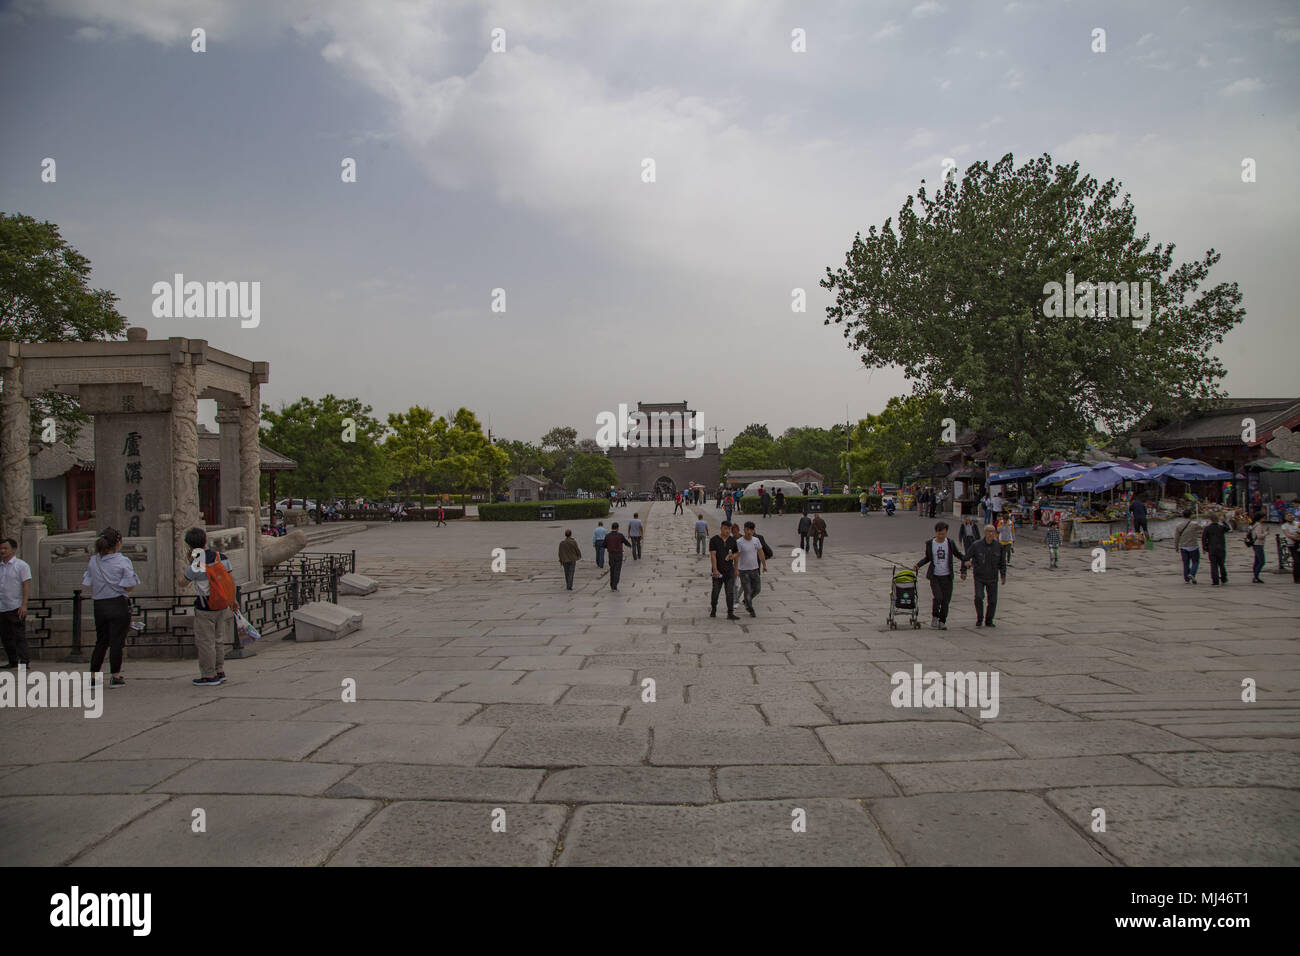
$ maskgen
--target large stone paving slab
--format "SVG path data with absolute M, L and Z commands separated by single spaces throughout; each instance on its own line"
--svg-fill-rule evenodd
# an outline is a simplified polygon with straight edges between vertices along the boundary
M 1140 751 L 1192 751 L 1206 749 L 1200 743 L 1156 728 L 1126 720 L 1095 720 L 1067 723 L 1006 723 L 994 721 L 985 723 L 985 729 L 1006 741 L 1027 757 L 1052 757 L 1099 754 L 1125 754 Z
M 527 802 L 532 799 L 544 777 L 544 770 L 482 767 L 464 767 L 376 763 L 359 767 L 332 787 L 326 795 L 333 797 L 362 797 L 388 800 L 477 801 L 495 801 L 509 803 Z
M 502 734 L 483 761 L 483 765 L 530 767 L 564 767 L 594 765 L 630 765 L 643 763 L 649 748 L 648 731 L 644 729 L 597 727 L 534 727 L 512 726 Z
M 329 863 L 333 866 L 549 866 L 567 813 L 564 807 L 542 805 L 400 802 L 381 810 Z M 496 820 L 504 819 L 504 832 L 493 831 L 494 811 Z
M 713 766 L 747 764 L 766 760 L 783 764 L 826 764 L 831 760 L 811 730 L 803 728 L 785 728 L 684 730 L 673 727 L 656 729 L 651 763 L 658 765 L 702 765 Z
M 205 867 L 234 866 L 317 866 L 379 806 L 372 801 L 311 799 L 289 796 L 189 794 L 172 798 L 76 860 L 78 866 L 139 866 L 152 865 L 193 867 L 199 859 Z M 194 809 L 204 810 L 206 832 L 193 832 Z
M 1004 742 L 981 730 L 964 723 L 911 721 L 883 724 L 858 724 L 819 728 L 816 732 L 837 764 L 876 764 L 902 762 L 925 762 L 939 760 L 965 760 L 976 758 L 1017 757 L 1018 753 Z
M 338 734 L 349 729 L 349 724 L 300 721 L 272 722 L 224 720 L 211 722 L 195 721 L 172 721 L 93 754 L 95 760 L 144 759 L 166 757 L 179 758 L 300 760 Z
M 895 863 L 875 826 L 857 801 L 814 799 L 798 801 L 742 802 L 709 807 L 633 807 L 617 805 L 591 805 L 580 807 L 574 814 L 559 861 L 560 865 L 645 866 L 741 866 L 770 865 L 890 866 Z M 807 832 L 793 832 L 793 810 L 804 810 Z
M 857 799 L 894 795 L 898 791 L 880 769 L 869 766 L 780 766 L 752 765 L 720 767 L 717 772 L 717 791 L 721 799 L 730 801 L 824 797 L 839 797 Z
M 63 796 L 0 797 L 0 866 L 55 866 L 63 864 L 125 824 L 165 802 L 167 797 L 159 795 L 94 795 Z
M 1094 809 L 1105 809 L 1106 831 L 1092 836 L 1123 863 L 1133 866 L 1294 866 L 1300 863 L 1300 794 L 1296 790 L 1224 788 L 1183 789 L 1172 787 L 1101 787 L 1058 790 L 1047 793 L 1047 799 L 1079 827 L 1089 827 Z
M 875 800 L 870 805 L 871 812 L 894 847 L 909 865 L 936 866 L 1079 866 L 1105 865 L 1107 861 L 1076 831 L 1036 795 L 1004 791 L 981 793 L 935 794 Z
M 369 723 L 349 729 L 312 754 L 310 759 L 317 761 L 357 764 L 378 762 L 438 764 L 470 766 L 478 763 L 502 732 L 498 727 L 456 727 L 444 725 L 429 725 L 407 722 L 403 723 Z
M 537 802 L 570 804 L 581 803 L 682 804 L 707 804 L 716 801 L 708 769 L 649 767 L 585 767 L 553 772 L 546 780 L 536 797 Z
M 153 787 L 153 791 L 166 793 L 287 794 L 317 795 L 325 792 L 328 788 L 350 772 L 351 767 L 302 762 L 257 760 L 209 760 L 196 763 Z
M 139 793 L 170 777 L 193 762 L 187 759 L 156 759 L 101 762 L 85 761 L 61 763 L 46 763 L 24 768 L 14 768 L 14 772 L 0 777 L 0 795 L 47 794 Z
M 948 761 L 940 763 L 890 764 L 884 768 L 907 794 L 938 792 L 969 792 L 1002 790 L 1031 791 L 1074 786 L 1115 784 L 1166 784 L 1169 778 L 1124 756 L 1091 756 L 1058 758 Z

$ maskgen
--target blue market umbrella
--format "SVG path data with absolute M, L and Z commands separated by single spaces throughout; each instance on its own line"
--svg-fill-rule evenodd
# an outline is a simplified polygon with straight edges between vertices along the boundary
M 1068 494 L 1089 493 L 1109 490 L 1126 481 L 1147 481 L 1153 479 L 1152 471 L 1112 462 L 1100 464 L 1066 483 L 1064 489 Z
M 1233 476 L 1231 472 L 1215 468 L 1202 461 L 1186 458 L 1181 458 L 1149 470 L 1150 476 L 1159 479 L 1170 479 L 1186 482 L 1232 480 Z
M 1040 488 L 1063 483 L 1086 473 L 1092 470 L 1092 466 L 1081 464 L 1067 464 L 1045 476 L 1035 484 L 1035 488 Z

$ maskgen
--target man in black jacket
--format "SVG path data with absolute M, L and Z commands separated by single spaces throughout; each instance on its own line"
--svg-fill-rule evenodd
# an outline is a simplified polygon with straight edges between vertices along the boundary
M 946 629 L 946 619 L 953 591 L 957 561 L 963 562 L 961 573 L 963 580 L 966 574 L 965 557 L 947 536 L 948 526 L 946 522 L 940 521 L 935 524 L 935 537 L 926 542 L 925 556 L 913 568 L 914 572 L 924 565 L 929 565 L 926 575 L 932 591 L 932 617 L 931 628 Z
M 1202 533 L 1202 546 L 1210 563 L 1212 586 L 1228 583 L 1226 568 L 1226 535 L 1230 529 L 1221 513 L 1216 512 L 1211 522 L 1207 524 Z
M 811 539 L 812 519 L 805 513 L 799 521 L 797 526 L 797 530 L 800 540 L 800 547 L 806 556 L 811 550 Z
M 991 525 L 985 525 L 983 538 L 969 547 L 965 556 L 972 569 L 975 589 L 974 600 L 977 616 L 976 627 L 986 626 L 994 627 L 993 619 L 997 604 L 999 581 L 1006 583 L 1005 549 L 998 539 L 996 529 Z M 984 599 L 986 593 L 988 601 L 986 614 Z

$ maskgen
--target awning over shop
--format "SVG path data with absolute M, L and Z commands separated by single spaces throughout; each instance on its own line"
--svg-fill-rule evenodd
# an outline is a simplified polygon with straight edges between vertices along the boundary
M 1030 467 L 1022 467 L 1009 469 L 992 473 L 989 477 L 986 483 L 990 485 L 1013 482 L 1034 476 L 1034 468 Z

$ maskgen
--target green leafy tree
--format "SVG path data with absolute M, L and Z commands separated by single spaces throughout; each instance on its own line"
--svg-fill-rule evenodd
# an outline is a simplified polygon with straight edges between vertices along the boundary
M 466 408 L 459 408 L 450 423 L 439 419 L 445 426 L 445 455 L 434 462 L 433 469 L 440 482 L 462 495 L 475 490 L 494 490 L 496 484 L 507 477 L 510 465 L 510 458 L 507 452 L 488 441 L 481 424 L 474 414 Z
M 551 429 L 542 436 L 540 443 L 543 449 L 555 449 L 566 450 L 573 449 L 577 443 L 577 428 L 566 426 L 558 426 Z
M 737 439 L 743 436 L 749 436 L 771 442 L 775 440 L 770 432 L 766 424 L 759 424 L 755 423 L 747 426 L 737 435 Z
M 536 475 L 542 472 L 547 463 L 545 456 L 540 446 L 536 443 L 513 440 L 505 440 L 497 443 L 497 447 L 501 449 L 508 457 L 508 469 L 512 475 Z
M 918 471 L 932 463 L 942 435 L 942 420 L 950 409 L 937 393 L 891 398 L 880 414 L 866 416 L 855 425 L 850 436 L 851 451 L 841 456 L 850 467 L 854 486 L 862 486 L 879 481 L 898 481 L 901 476 Z
M 277 477 L 277 492 L 294 497 L 311 497 L 319 503 L 334 497 L 350 498 L 360 494 L 381 494 L 387 484 L 388 475 L 379 444 L 385 427 L 371 415 L 372 408 L 356 398 L 342 398 L 328 394 L 319 400 L 304 397 L 277 410 L 263 404 L 261 439 L 268 446 L 296 461 L 299 468 Z M 348 418 L 355 424 L 355 441 L 344 441 L 352 432 L 343 425 Z
M 129 323 L 115 308 L 119 297 L 107 290 L 89 288 L 90 260 L 63 240 L 56 225 L 24 215 L 0 213 L 0 340 L 20 342 L 106 341 L 122 335 Z M 37 397 L 31 404 L 32 429 L 39 430 L 42 419 L 53 416 L 61 441 L 72 442 L 86 419 L 72 396 L 51 392 Z
M 809 467 L 823 475 L 827 483 L 840 481 L 843 470 L 841 457 L 845 449 L 844 426 L 837 426 L 831 429 L 809 426 L 788 428 L 775 443 L 776 458 L 780 467 L 795 469 Z
M 413 406 L 405 413 L 390 413 L 388 417 L 389 434 L 384 443 L 384 451 L 395 479 L 408 497 L 417 486 L 420 492 L 420 502 L 423 506 L 430 482 L 435 479 L 435 463 L 447 457 L 448 450 L 447 423 L 441 416 L 435 419 L 431 410 L 421 406 Z
M 564 475 L 564 486 L 570 493 L 578 490 L 593 491 L 604 491 L 617 483 L 617 476 L 612 462 L 603 454 L 594 454 L 580 453 L 575 455 Z
M 780 467 L 778 459 L 776 442 L 769 438 L 763 438 L 751 433 L 747 429 L 733 440 L 721 457 L 723 470 L 744 470 Z
M 1212 249 L 1194 261 L 1174 264 L 1174 245 L 1151 244 L 1149 235 L 1138 233 L 1134 206 L 1113 179 L 1102 183 L 1071 165 L 1055 165 L 1047 154 L 1016 169 L 1010 153 L 995 164 L 975 163 L 959 183 L 949 182 L 931 196 L 923 184 L 892 220 L 855 237 L 842 268 L 828 271 L 821 285 L 837 296 L 825 322 L 843 325 L 845 336 L 869 368 L 900 367 L 922 392 L 940 393 L 948 409 L 965 408 L 956 425 L 994 434 L 993 453 L 1005 461 L 1030 462 L 1057 455 L 1082 444 L 1098 422 L 1109 432 L 1120 432 L 1152 410 L 1186 407 L 1194 398 L 1216 395 L 1225 368 L 1210 350 L 1245 316 L 1236 282 L 1205 287 L 1210 270 L 1221 257 Z M 1101 306 L 1080 317 L 1047 317 L 1048 283 L 1066 284 L 1068 272 L 1076 283 L 1151 282 L 1150 324 L 1141 330 L 1103 293 Z

